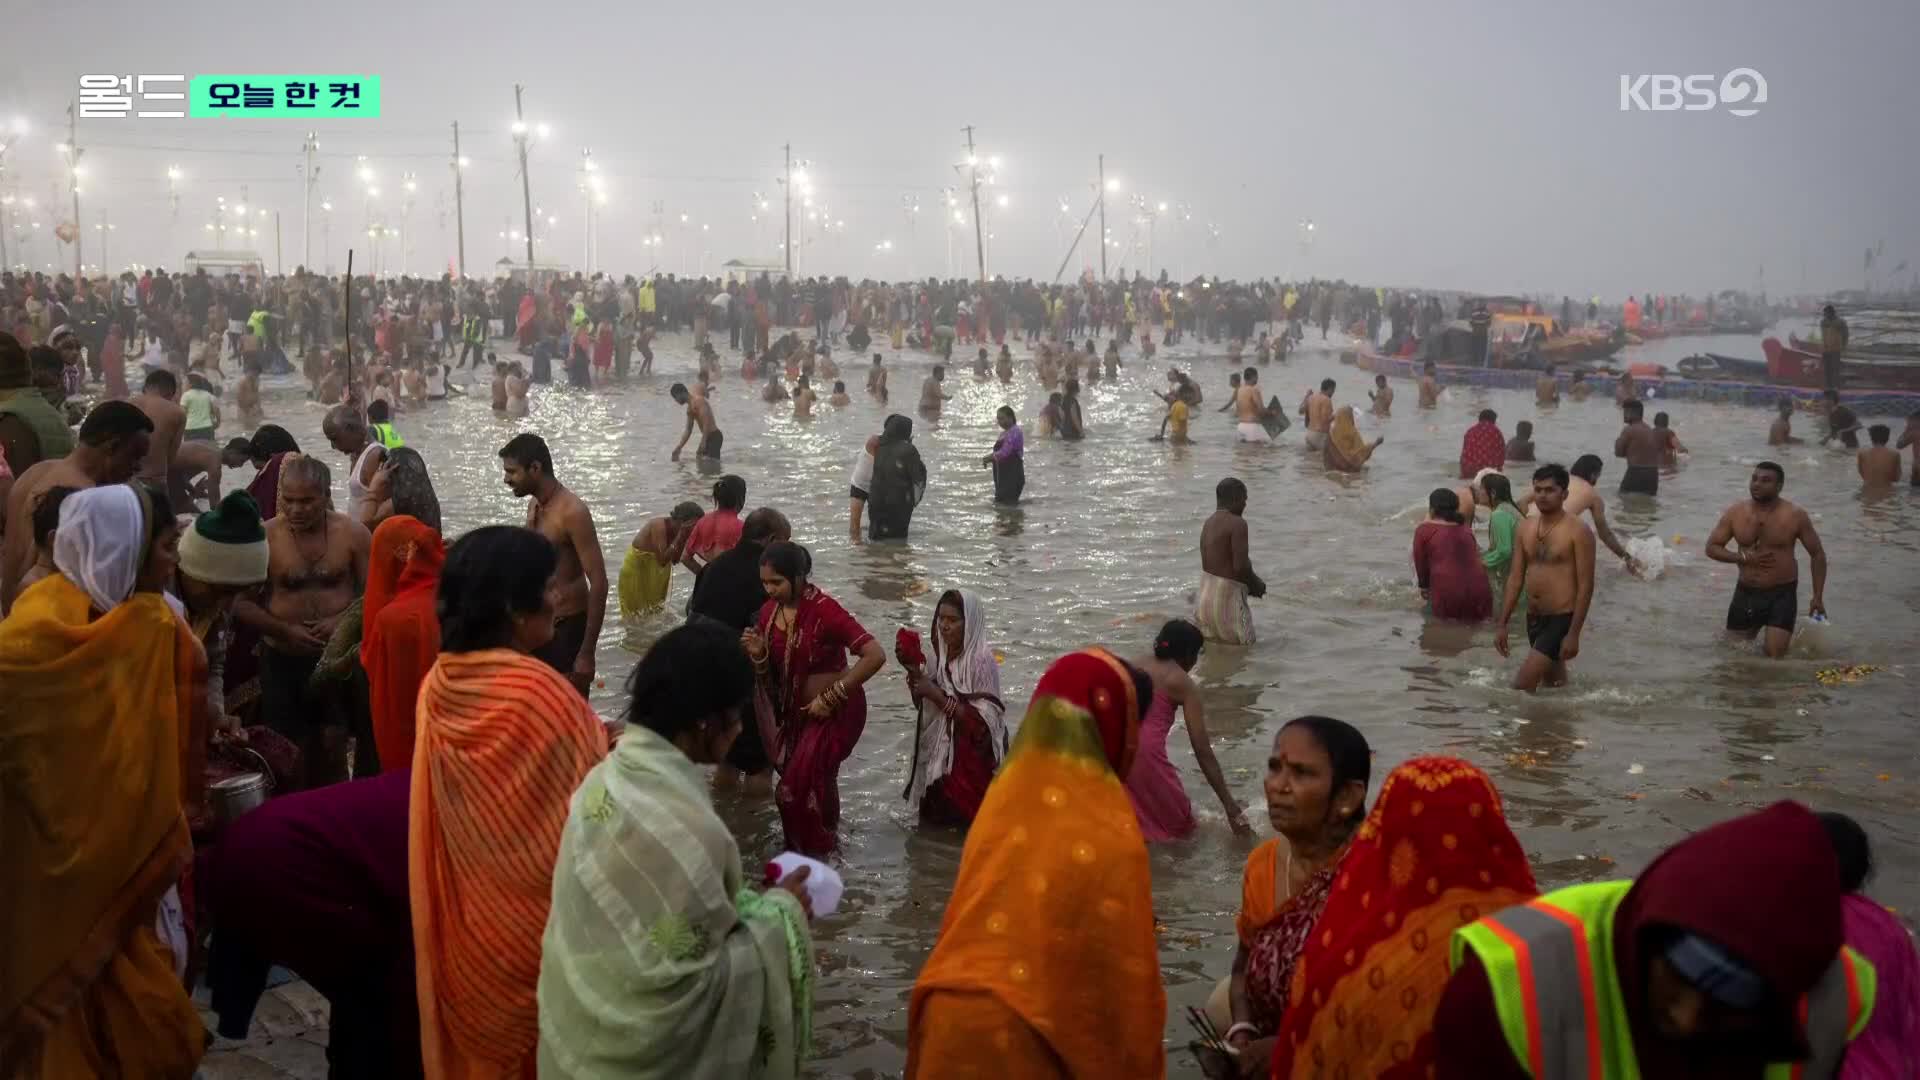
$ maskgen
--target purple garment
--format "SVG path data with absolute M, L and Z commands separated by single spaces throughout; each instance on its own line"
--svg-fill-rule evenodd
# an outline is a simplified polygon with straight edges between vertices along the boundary
M 1920 1047 L 1920 954 L 1916 954 L 1915 942 L 1901 920 L 1872 899 L 1853 892 L 1842 898 L 1844 941 L 1874 966 L 1877 979 L 1876 1001 L 1870 1020 L 1862 1034 L 1849 1045 L 1840 1077 L 1844 1080 L 1912 1080 L 1920 1075 L 1920 1065 L 1916 1065 L 1913 1048 Z
M 992 453 L 992 460 L 1003 461 L 1023 456 L 1024 440 L 1022 429 L 1017 423 L 1004 431 L 997 440 Z
M 213 939 L 208 978 L 222 1036 L 244 1038 L 271 966 L 289 968 L 328 999 L 332 1016 L 328 1056 L 336 1075 L 416 1075 L 419 1071 L 418 1022 L 408 880 L 410 769 L 274 798 L 227 826 L 217 844 L 200 855 L 197 887 Z
M 1191 834 L 1196 826 L 1192 806 L 1179 776 L 1168 755 L 1167 743 L 1175 717 L 1175 706 L 1165 694 L 1156 690 L 1148 710 L 1142 717 L 1137 752 L 1125 782 L 1144 839 L 1150 842 L 1164 842 L 1182 839 Z

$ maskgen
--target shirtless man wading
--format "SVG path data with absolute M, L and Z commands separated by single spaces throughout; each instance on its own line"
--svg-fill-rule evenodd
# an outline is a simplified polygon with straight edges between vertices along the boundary
M 555 597 L 555 632 L 551 642 L 533 654 L 570 680 L 583 697 L 588 694 L 596 672 L 597 644 L 610 590 L 590 508 L 554 478 L 552 460 L 546 442 L 532 433 L 521 433 L 500 450 L 505 482 L 516 497 L 531 497 L 526 527 L 540 533 L 555 545 L 559 558 L 551 586 Z
M 312 691 L 308 682 L 342 615 L 365 586 L 372 537 L 364 525 L 331 508 L 331 474 L 324 461 L 291 452 L 282 461 L 277 498 L 277 516 L 265 523 L 270 555 L 268 577 L 257 597 L 236 600 L 234 617 L 257 631 L 263 640 L 260 659 L 261 714 L 267 724 L 302 748 L 307 787 L 346 779 L 346 728 L 330 720 L 326 695 Z
M 1237 433 L 1240 441 L 1251 443 L 1272 443 L 1272 436 L 1262 422 L 1266 415 L 1266 407 L 1258 382 L 1258 368 L 1246 367 L 1243 372 L 1241 384 L 1235 392 L 1234 404 L 1238 421 Z
M 178 379 L 171 370 L 159 369 L 147 375 L 140 393 L 131 402 L 153 421 L 154 429 L 146 458 L 142 462 L 137 478 L 156 489 L 167 492 L 172 505 L 185 509 L 189 505 L 184 485 L 177 492 L 169 483 L 174 463 L 181 449 L 186 420 L 185 410 L 177 403 L 179 392 Z
M 1710 559 L 1739 566 L 1739 578 L 1726 619 L 1727 632 L 1749 641 L 1764 629 L 1764 652 L 1773 659 L 1784 655 L 1790 645 L 1797 612 L 1798 571 L 1794 548 L 1797 541 L 1810 556 L 1813 580 L 1809 616 L 1825 616 L 1823 597 L 1828 562 L 1821 542 L 1805 510 L 1779 496 L 1784 484 L 1784 470 L 1776 463 L 1764 461 L 1756 465 L 1750 479 L 1749 500 L 1729 506 L 1707 538 L 1705 550 Z M 1737 542 L 1739 551 L 1729 550 L 1729 541 Z
M 1332 396 L 1336 388 L 1334 379 L 1324 379 L 1317 391 L 1310 394 L 1303 404 L 1301 410 L 1306 422 L 1305 445 L 1309 450 L 1319 451 L 1324 449 L 1334 416 Z
M 1644 404 L 1634 399 L 1621 406 L 1625 426 L 1617 438 L 1614 450 L 1615 456 L 1627 459 L 1627 466 L 1618 491 L 1624 494 L 1658 495 L 1659 468 L 1666 456 L 1666 436 L 1644 422 Z
M 702 435 L 696 454 L 697 458 L 714 462 L 719 462 L 723 439 L 723 435 L 716 422 L 711 406 L 704 395 L 691 395 L 684 384 L 676 383 L 670 387 L 670 395 L 675 402 L 685 407 L 687 422 L 681 438 L 671 453 L 670 459 L 677 462 L 683 449 L 697 425 Z
M 1217 510 L 1204 524 L 1201 539 L 1202 577 L 1196 604 L 1196 622 L 1208 641 L 1242 645 L 1255 643 L 1255 632 L 1247 597 L 1260 598 L 1266 594 L 1265 582 L 1251 569 L 1248 528 L 1243 516 L 1248 494 L 1243 482 L 1230 476 L 1216 486 Z
M 1556 464 L 1543 465 L 1533 473 L 1534 505 L 1540 513 L 1522 523 L 1514 537 L 1513 563 L 1496 626 L 1495 647 L 1502 657 L 1510 656 L 1508 625 L 1523 586 L 1529 598 L 1526 626 L 1530 650 L 1515 678 L 1514 688 L 1533 693 L 1542 683 L 1554 688 L 1567 683 L 1566 662 L 1577 657 L 1594 587 L 1595 543 L 1593 532 L 1565 507 L 1569 484 L 1568 470 Z

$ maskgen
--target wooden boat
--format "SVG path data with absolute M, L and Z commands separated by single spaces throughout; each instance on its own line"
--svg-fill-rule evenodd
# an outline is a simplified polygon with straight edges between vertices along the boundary
M 1841 378 L 1843 386 L 1920 390 L 1920 360 L 1896 356 L 1876 357 L 1850 353 L 1842 356 Z M 1820 352 L 1794 336 L 1785 345 L 1776 337 L 1768 337 L 1761 344 L 1767 358 L 1766 371 L 1768 379 L 1776 385 L 1819 387 L 1824 386 L 1824 368 Z
M 1704 352 L 1689 356 L 1677 362 L 1676 370 L 1685 377 L 1693 379 L 1750 382 L 1765 382 L 1768 378 L 1767 362 Z

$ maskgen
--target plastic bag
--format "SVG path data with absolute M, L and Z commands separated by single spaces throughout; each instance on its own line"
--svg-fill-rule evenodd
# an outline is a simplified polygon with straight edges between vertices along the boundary
M 814 918 L 831 916 L 837 909 L 844 892 L 844 883 L 839 873 L 826 863 L 792 852 L 784 852 L 768 862 L 765 871 L 765 880 L 768 885 L 776 884 L 801 867 L 808 867 L 810 872 L 805 884 Z
M 1823 614 L 1812 616 L 1797 623 L 1794 637 L 1789 648 L 1790 654 L 1797 657 L 1818 658 L 1832 655 L 1833 647 L 1830 620 Z

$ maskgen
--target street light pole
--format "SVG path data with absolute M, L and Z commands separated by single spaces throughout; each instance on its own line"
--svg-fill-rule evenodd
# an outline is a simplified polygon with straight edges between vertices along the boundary
M 71 100 L 67 110 L 69 121 L 69 178 L 73 207 L 74 221 L 75 273 L 77 278 L 83 276 L 83 230 L 80 207 L 80 164 L 83 152 L 77 143 L 77 122 L 75 105 Z
M 528 173 L 528 152 L 527 143 L 528 135 L 522 108 L 523 86 L 515 83 L 516 115 L 515 132 L 518 143 L 519 161 L 523 184 L 523 210 L 526 227 L 526 257 L 530 281 L 534 258 L 532 232 L 532 211 L 530 195 L 530 179 Z
M 782 145 L 785 156 L 785 240 L 783 246 L 786 276 L 791 280 L 793 273 L 792 219 L 792 160 L 790 143 Z
M 465 279 L 464 250 L 464 223 L 462 173 L 464 161 L 460 154 L 458 124 L 456 120 L 452 123 L 453 145 L 453 166 L 455 184 L 457 254 L 457 273 L 461 278 Z
M 980 215 L 978 162 L 973 139 L 974 126 L 968 125 L 962 129 L 967 136 L 968 161 L 970 172 L 970 184 L 976 236 L 976 253 L 980 282 L 984 284 L 987 280 L 984 261 L 984 238 L 982 220 Z
M 1098 160 L 1098 190 L 1100 231 L 1101 277 L 1103 283 L 1107 278 L 1107 231 L 1105 205 L 1106 183 L 1104 173 L 1104 154 L 1100 154 Z
M 313 161 L 313 156 L 318 147 L 316 131 L 308 130 L 303 143 L 304 162 L 302 167 L 303 185 L 303 216 L 302 220 L 303 236 L 302 265 L 311 270 L 311 242 L 310 231 L 311 205 L 314 186 L 317 180 L 317 173 Z

